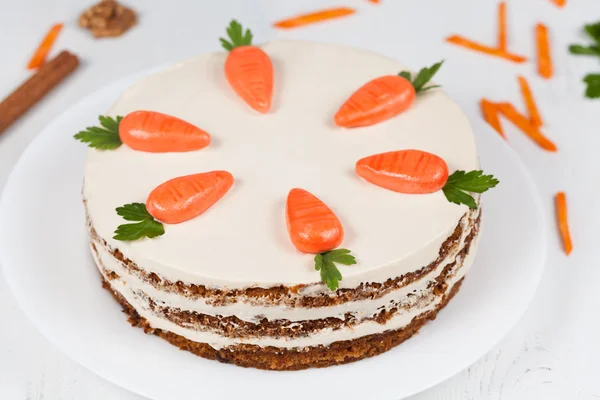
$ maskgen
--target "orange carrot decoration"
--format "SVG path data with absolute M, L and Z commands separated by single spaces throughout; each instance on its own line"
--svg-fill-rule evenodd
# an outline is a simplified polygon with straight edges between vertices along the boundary
M 381 187 L 397 192 L 411 194 L 420 194 L 431 193 L 441 190 L 448 179 L 449 174 L 447 165 L 444 160 L 433 154 L 418 150 L 402 150 L 378 154 L 361 159 L 356 164 L 356 173 L 369 182 Z
M 379 4 L 380 2 L 380 0 L 367 0 L 370 2 L 374 4 Z
M 567 4 L 567 0 L 551 0 L 555 5 L 562 8 L 563 7 Z
M 212 171 L 210 172 L 184 176 L 172 179 L 156 187 L 149 195 L 146 202 L 146 208 L 149 214 L 160 222 L 175 224 L 189 220 L 200 215 L 225 195 L 234 183 L 234 177 L 227 171 Z
M 498 7 L 498 49 L 503 51 L 507 51 L 507 38 L 506 15 L 506 2 L 502 0 Z
M 458 170 L 448 177 L 448 168 L 444 160 L 433 154 L 418 150 L 399 150 L 375 155 L 363 158 L 356 163 L 356 173 L 370 183 L 396 192 L 408 194 L 427 194 L 442 190 L 447 200 L 452 203 L 466 205 L 473 210 L 477 208 L 477 202 L 469 193 L 482 193 L 495 186 L 500 182 L 491 175 L 483 175 L 483 171 L 477 170 L 467 172 Z
M 125 116 L 118 124 L 118 130 L 121 141 L 129 147 L 135 150 L 154 153 L 163 152 L 186 152 L 201 149 L 209 145 L 210 141 L 210 135 L 206 132 L 195 126 L 187 122 L 172 116 L 152 111 L 135 111 Z
M 410 108 L 414 101 L 416 94 L 439 86 L 425 86 L 440 68 L 443 62 L 439 62 L 431 67 L 422 69 L 412 82 L 410 72 L 404 71 L 397 75 L 388 75 L 376 78 L 368 82 L 357 90 L 341 107 L 337 112 L 334 118 L 337 126 L 349 128 L 373 125 L 391 118 Z
M 236 20 L 232 20 L 227 30 L 229 41 L 220 37 L 221 44 L 229 53 L 225 63 L 225 74 L 229 83 L 236 93 L 252 108 L 261 113 L 266 113 L 270 110 L 273 92 L 273 67 L 270 57 L 260 48 L 251 44 L 253 36 L 249 28 L 244 32 L 242 27 Z
M 557 147 L 551 140 L 544 136 L 542 132 L 530 122 L 527 117 L 517 111 L 513 105 L 509 103 L 499 103 L 497 106 L 502 114 L 543 149 L 552 152 L 557 152 Z
M 556 194 L 555 199 L 556 214 L 558 226 L 562 241 L 565 253 L 568 255 L 572 252 L 573 246 L 569 228 L 568 217 L 567 201 L 566 196 L 564 192 L 560 192 Z
M 550 47 L 548 28 L 544 24 L 538 23 L 536 26 L 536 35 L 537 55 L 538 71 L 539 75 L 549 80 L 553 75 L 553 66 Z
M 468 39 L 459 35 L 452 35 L 446 39 L 447 42 L 476 51 L 482 53 L 501 58 L 517 63 L 522 63 L 528 60 L 526 57 L 512 53 L 499 49 L 486 46 Z
M 499 117 L 499 110 L 496 105 L 496 104 L 489 101 L 485 99 L 480 100 L 480 105 L 482 113 L 486 122 L 491 126 L 505 139 L 507 139 L 501 124 Z
M 354 256 L 350 255 L 350 250 L 344 249 L 335 249 L 343 242 L 344 232 L 341 223 L 335 214 L 317 197 L 303 189 L 295 188 L 289 192 L 286 205 L 286 222 L 289 235 L 292 242 L 297 249 L 302 252 L 315 254 L 315 269 L 320 272 L 321 279 L 332 291 L 337 289 L 342 276 L 335 263 L 346 265 L 357 264 Z
M 45 61 L 53 45 L 62 29 L 64 25 L 62 22 L 57 24 L 53 25 L 41 42 L 29 62 L 27 68 L 31 70 L 40 67 Z
M 332 8 L 300 15 L 287 19 L 281 20 L 274 23 L 275 28 L 287 29 L 299 27 L 324 21 L 347 16 L 354 14 L 357 10 L 347 7 L 339 7 L 337 8 Z
M 543 124 L 541 117 L 539 113 L 538 108 L 533 96 L 528 82 L 525 77 L 519 76 L 518 78 L 521 91 L 527 110 L 531 124 L 536 128 L 540 128 Z
M 335 214 L 319 199 L 306 190 L 295 188 L 290 191 L 287 198 L 286 211 L 286 219 L 288 231 L 292 242 L 299 251 L 306 253 L 320 253 L 329 251 L 339 246 L 343 242 L 344 232 L 341 223 Z

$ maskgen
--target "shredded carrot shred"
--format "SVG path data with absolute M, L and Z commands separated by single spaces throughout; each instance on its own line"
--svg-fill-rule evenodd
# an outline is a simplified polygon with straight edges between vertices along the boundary
M 554 4 L 561 8 L 565 6 L 567 4 L 567 0 L 551 0 Z
M 497 106 L 501 113 L 523 132 L 535 142 L 543 149 L 552 152 L 556 152 L 558 147 L 549 139 L 536 127 L 531 123 L 527 117 L 517 111 L 513 105 L 509 103 L 498 103 Z
M 530 86 L 528 82 L 525 77 L 521 76 L 518 77 L 521 93 L 523 98 L 526 106 L 529 118 L 531 124 L 537 128 L 540 128 L 543 124 L 537 105 L 531 91 Z
M 544 24 L 538 23 L 536 26 L 536 33 L 537 55 L 538 71 L 539 75 L 549 80 L 553 75 L 553 65 L 552 61 L 550 48 L 548 28 Z
M 480 105 L 482 113 L 486 122 L 491 126 L 506 140 L 507 138 L 502 127 L 499 116 L 499 110 L 496 105 L 496 104 L 486 99 L 482 99 L 480 102 Z
M 505 51 L 507 50 L 507 37 L 506 14 L 506 2 L 502 0 L 498 7 L 498 49 Z
M 274 23 L 274 26 L 279 28 L 286 29 L 294 28 L 323 21 L 342 17 L 354 14 L 357 11 L 353 8 L 345 7 L 340 7 L 338 8 L 332 8 L 309 13 L 296 16 L 291 18 L 278 21 Z
M 524 63 L 527 59 L 526 57 L 522 56 L 499 49 L 490 47 L 481 44 L 470 40 L 462 36 L 458 35 L 452 35 L 446 39 L 447 42 L 470 49 L 475 51 L 494 56 L 506 59 L 513 62 L 518 63 Z
M 29 70 L 38 68 L 43 65 L 52 47 L 64 25 L 63 23 L 59 23 L 52 26 L 43 39 L 34 53 L 27 66 Z
M 555 199 L 556 214 L 558 226 L 563 245 L 564 250 L 567 255 L 571 253 L 573 249 L 573 245 L 571 237 L 570 232 L 568 221 L 568 216 L 567 201 L 566 196 L 564 192 L 560 192 L 556 194 Z

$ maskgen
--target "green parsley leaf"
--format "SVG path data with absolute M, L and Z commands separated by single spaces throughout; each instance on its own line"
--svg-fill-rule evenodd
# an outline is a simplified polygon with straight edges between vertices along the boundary
M 330 290 L 335 290 L 339 287 L 339 283 L 342 279 L 341 273 L 336 266 L 335 263 L 346 265 L 351 265 L 356 264 L 355 257 L 349 254 L 351 250 L 343 249 L 338 249 L 318 254 L 315 257 L 315 270 L 320 271 L 321 281 L 325 283 Z
M 237 47 L 242 46 L 248 46 L 252 44 L 253 37 L 252 32 L 248 29 L 244 32 L 241 24 L 237 20 L 232 20 L 226 30 L 228 36 L 230 40 L 223 38 L 219 38 L 222 45 L 226 50 L 230 51 Z
M 595 41 L 599 44 L 600 44 L 600 21 L 595 23 L 585 25 L 584 28 L 585 32 Z
M 410 82 L 412 82 L 412 80 L 411 73 L 408 71 L 403 71 L 398 74 L 398 75 L 406 79 Z
M 131 204 L 127 204 L 121 207 L 115 208 L 118 215 L 129 221 L 142 221 L 150 219 L 154 219 L 148 212 L 144 203 L 131 203 Z
M 442 190 L 448 200 L 449 201 L 455 204 L 464 204 L 472 209 L 476 209 L 477 205 L 473 197 L 467 192 L 482 193 L 496 186 L 500 182 L 491 175 L 483 175 L 483 171 L 477 170 L 468 172 L 462 171 L 455 171 L 448 179 Z
M 443 60 L 439 62 L 428 68 L 424 68 L 420 70 L 417 76 L 412 83 L 414 87 L 416 92 L 418 93 L 427 89 L 423 87 L 429 82 L 438 71 L 441 67 L 444 62 Z
M 587 85 L 586 93 L 586 97 L 591 98 L 600 98 L 600 74 L 588 74 L 583 80 Z
M 154 219 L 150 220 L 146 220 L 136 223 L 120 225 L 115 232 L 114 239 L 122 241 L 134 241 L 144 237 L 153 238 L 164 234 L 164 225 Z
M 136 223 L 120 225 L 115 232 L 114 239 L 124 241 L 131 241 L 140 239 L 144 237 L 152 238 L 164 234 L 164 228 L 163 224 L 155 220 L 148 212 L 145 205 L 142 203 L 132 203 L 116 208 L 116 213 L 128 221 L 140 221 Z
M 89 147 L 105 150 L 114 150 L 121 146 L 122 142 L 120 138 L 118 128 L 122 117 L 118 116 L 116 120 L 110 117 L 100 116 L 99 118 L 101 127 L 89 127 L 84 131 L 77 133 L 74 138 L 84 143 L 87 143 Z
M 589 46 L 575 45 L 570 45 L 569 47 L 569 51 L 571 54 L 580 55 L 591 55 L 600 57 L 600 46 L 596 45 Z

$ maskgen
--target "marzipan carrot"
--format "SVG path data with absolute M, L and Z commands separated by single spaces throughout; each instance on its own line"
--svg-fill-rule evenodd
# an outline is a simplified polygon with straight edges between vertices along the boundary
M 44 64 L 46 58 L 64 25 L 62 22 L 57 24 L 53 25 L 41 42 L 29 62 L 27 68 L 31 70 L 39 67 Z
M 388 75 L 376 78 L 368 82 L 353 93 L 350 97 L 340 108 L 335 115 L 334 119 L 337 126 L 349 128 L 374 125 L 397 115 L 408 109 L 412 105 L 417 94 L 424 91 L 437 87 L 436 85 L 425 86 L 440 68 L 443 61 L 428 68 L 422 68 L 413 80 L 409 71 L 403 71 L 396 75 Z
M 401 76 L 395 75 L 389 75 L 377 78 L 364 85 L 355 92 L 341 107 L 335 115 L 335 121 L 336 125 L 346 128 L 373 125 L 397 115 L 406 110 L 412 105 L 416 96 L 416 92 L 411 82 Z
M 567 201 L 566 196 L 564 192 L 558 192 L 555 197 L 555 202 L 557 222 L 565 253 L 568 255 L 572 252 L 573 247 L 568 221 L 568 216 Z
M 505 139 L 507 139 L 501 124 L 499 117 L 499 110 L 496 105 L 496 104 L 489 101 L 485 99 L 480 100 L 480 105 L 482 113 L 486 122 L 491 126 Z
M 287 19 L 282 20 L 275 22 L 274 26 L 278 28 L 287 29 L 294 28 L 315 23 L 346 16 L 354 14 L 357 10 L 347 7 L 339 7 L 337 8 L 332 8 L 300 15 Z
M 210 144 L 210 135 L 201 129 L 181 119 L 168 115 L 151 111 L 135 111 L 125 116 L 118 124 L 118 130 L 121 141 L 129 147 L 135 150 L 154 153 L 165 152 L 184 152 L 202 149 Z
M 286 209 L 286 220 L 288 232 L 291 240 L 295 247 L 301 252 L 314 254 L 326 252 L 336 248 L 342 243 L 344 235 L 343 228 L 339 220 L 329 207 L 314 195 L 303 189 L 295 188 L 290 191 L 287 198 Z
M 552 152 L 556 152 L 557 148 L 555 144 L 542 134 L 540 130 L 532 124 L 530 122 L 528 118 L 517 111 L 513 105 L 508 103 L 501 103 L 497 105 L 501 113 L 542 148 L 545 150 Z
M 146 202 L 147 212 L 162 223 L 175 224 L 189 220 L 200 215 L 225 195 L 234 183 L 234 177 L 227 171 L 212 171 L 210 172 L 184 176 L 172 179 L 156 187 L 149 195 Z
M 554 4 L 561 8 L 565 6 L 567 4 L 567 0 L 551 0 Z
M 273 67 L 270 57 L 260 48 L 252 45 L 253 36 L 250 30 L 243 31 L 242 27 L 237 21 L 232 20 L 227 30 L 229 41 L 223 38 L 220 39 L 222 45 L 229 53 L 225 63 L 225 74 L 229 83 L 236 93 L 252 108 L 261 113 L 266 113 L 270 110 L 273 92 Z
M 499 49 L 486 46 L 468 39 L 459 35 L 452 35 L 445 40 L 448 42 L 454 44 L 479 52 L 497 57 L 503 58 L 516 63 L 523 63 L 528 59 L 525 57 Z
M 506 3 L 507 2 L 503 1 L 499 3 L 498 10 L 498 49 L 503 51 L 507 51 L 507 37 L 506 14 Z
M 528 82 L 525 77 L 519 76 L 518 78 L 521 92 L 525 103 L 531 124 L 537 128 L 540 128 L 543 124 L 542 120 L 537 107 L 535 100 L 533 96 Z
M 538 23 L 536 26 L 536 35 L 537 55 L 538 71 L 539 75 L 549 80 L 553 75 L 553 66 L 550 47 L 548 28 L 544 24 Z
M 447 181 L 449 174 L 446 162 L 436 155 L 418 150 L 402 150 L 378 154 L 363 158 L 356 163 L 356 173 L 364 179 L 373 184 L 397 192 L 411 194 L 422 194 L 431 193 L 441 190 Z

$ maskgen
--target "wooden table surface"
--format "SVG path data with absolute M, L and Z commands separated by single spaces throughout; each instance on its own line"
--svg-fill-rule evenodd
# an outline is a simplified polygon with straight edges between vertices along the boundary
M 252 27 L 259 41 L 277 38 L 308 39 L 355 45 L 384 53 L 416 66 L 446 58 L 449 66 L 438 77 L 452 96 L 460 92 L 461 106 L 474 114 L 480 97 L 511 101 L 522 107 L 516 79 L 517 73 L 529 77 L 547 125 L 545 132 L 559 145 L 558 154 L 544 153 L 509 124 L 505 124 L 510 141 L 534 176 L 550 222 L 548 263 L 538 292 L 527 313 L 509 335 L 477 363 L 451 379 L 412 398 L 412 400 L 489 399 L 529 400 L 600 399 L 600 297 L 599 234 L 596 228 L 600 223 L 600 101 L 584 100 L 582 78 L 588 72 L 600 72 L 600 61 L 569 56 L 566 49 L 569 42 L 585 40 L 580 30 L 584 23 L 600 20 L 600 0 L 571 0 L 563 10 L 552 5 L 550 0 L 508 0 L 510 46 L 513 51 L 534 56 L 533 29 L 536 22 L 545 22 L 551 29 L 556 75 L 551 81 L 544 81 L 535 74 L 535 63 L 516 65 L 446 45 L 442 38 L 456 32 L 484 42 L 494 43 L 497 0 L 383 0 L 379 6 L 364 0 L 255 0 L 230 6 L 228 1 L 199 1 L 127 0 L 140 13 L 140 25 L 122 38 L 97 41 L 77 27 L 77 16 L 90 2 L 82 0 L 0 0 L 0 71 L 0 98 L 28 76 L 24 65 L 50 24 L 64 20 L 66 26 L 54 50 L 69 49 L 81 57 L 82 65 L 75 75 L 45 98 L 38 106 L 0 137 L 0 189 L 5 182 L 15 161 L 33 137 L 71 104 L 109 82 L 145 68 L 219 48 L 216 38 L 233 15 Z M 20 311 L 0 275 L 0 400 L 71 400 L 142 399 L 102 379 L 63 356 L 40 335 Z M 280 17 L 331 5 L 347 5 L 359 8 L 359 14 L 345 20 L 287 32 L 274 31 L 269 24 Z M 562 189 L 568 193 L 575 250 L 568 259 L 562 252 L 554 228 L 552 195 Z

